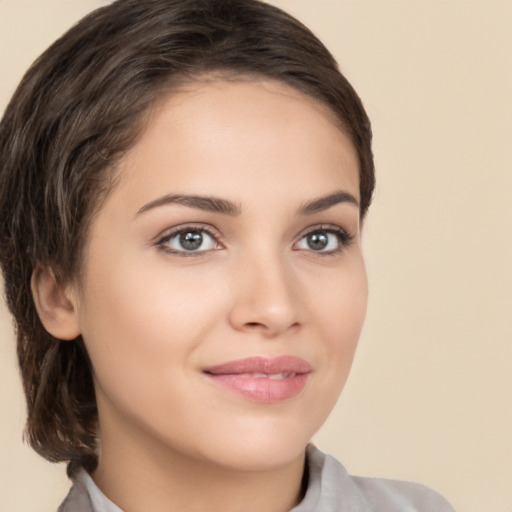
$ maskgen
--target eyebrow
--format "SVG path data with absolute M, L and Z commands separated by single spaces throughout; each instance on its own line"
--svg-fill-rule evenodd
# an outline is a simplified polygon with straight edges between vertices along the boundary
M 299 210 L 299 215 L 310 215 L 324 211 L 337 204 L 342 203 L 347 203 L 352 204 L 358 207 L 360 206 L 358 200 L 350 193 L 343 191 L 337 191 L 337 192 L 315 199 L 304 204 Z
M 233 216 L 239 216 L 242 210 L 240 206 L 228 200 L 214 197 L 177 194 L 168 194 L 152 201 L 144 205 L 138 210 L 136 216 L 158 207 L 170 204 L 176 204 L 207 211 Z M 324 211 L 337 204 L 342 203 L 348 203 L 359 207 L 359 203 L 353 195 L 344 191 L 338 191 L 329 195 L 314 199 L 302 205 L 298 211 L 298 215 L 303 216 L 310 215 Z
M 189 207 L 223 214 L 231 216 L 238 216 L 241 212 L 241 207 L 230 201 L 223 199 L 212 197 L 191 195 L 173 194 L 169 194 L 156 199 L 146 204 L 138 210 L 137 215 L 139 215 L 157 207 L 170 204 L 177 204 Z

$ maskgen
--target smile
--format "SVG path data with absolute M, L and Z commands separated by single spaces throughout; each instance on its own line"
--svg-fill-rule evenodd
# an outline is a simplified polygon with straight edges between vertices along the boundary
M 233 361 L 205 369 L 203 372 L 209 380 L 224 389 L 252 401 L 263 403 L 276 403 L 290 399 L 298 395 L 303 390 L 312 371 L 311 365 L 304 360 L 293 356 L 282 356 L 277 358 L 270 359 L 259 357 L 254 357 Z
M 239 376 L 247 378 L 260 379 L 268 378 L 269 379 L 274 379 L 274 380 L 290 378 L 294 377 L 297 374 L 293 372 L 283 372 L 271 374 L 263 373 L 258 373 L 254 372 L 250 373 L 239 374 Z

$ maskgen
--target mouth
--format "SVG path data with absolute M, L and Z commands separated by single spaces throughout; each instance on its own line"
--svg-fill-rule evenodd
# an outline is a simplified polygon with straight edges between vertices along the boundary
M 300 394 L 306 385 L 309 376 L 312 372 L 312 367 L 307 361 L 293 356 L 283 356 L 275 358 L 252 357 L 229 362 L 204 369 L 203 373 L 209 380 L 223 389 L 249 400 L 262 403 L 277 403 L 291 399 Z

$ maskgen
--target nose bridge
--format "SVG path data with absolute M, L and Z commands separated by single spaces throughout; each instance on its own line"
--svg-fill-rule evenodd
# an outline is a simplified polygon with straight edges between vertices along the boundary
M 247 251 L 238 263 L 239 267 L 236 272 L 241 278 L 235 280 L 237 284 L 231 316 L 231 320 L 234 326 L 239 329 L 258 329 L 269 335 L 275 335 L 285 331 L 290 327 L 299 323 L 298 297 L 295 291 L 296 287 L 293 272 L 282 253 L 276 250 L 267 248 L 260 250 Z

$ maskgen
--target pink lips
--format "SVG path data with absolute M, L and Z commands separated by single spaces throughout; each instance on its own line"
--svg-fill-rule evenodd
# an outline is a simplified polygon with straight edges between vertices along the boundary
M 283 356 L 270 359 L 259 357 L 253 357 L 229 362 L 204 369 L 205 375 L 219 385 L 250 400 L 265 403 L 275 403 L 292 398 L 302 391 L 312 370 L 311 365 L 303 359 L 291 356 Z

